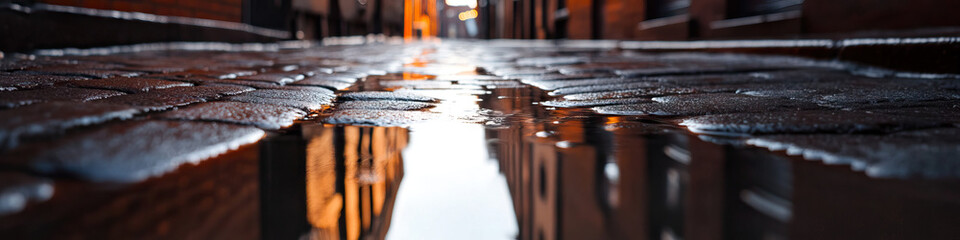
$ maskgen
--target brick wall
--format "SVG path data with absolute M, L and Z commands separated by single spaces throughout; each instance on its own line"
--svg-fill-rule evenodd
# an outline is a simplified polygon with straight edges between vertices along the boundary
M 638 23 L 644 19 L 645 13 L 645 0 L 605 0 L 603 8 L 603 21 L 604 31 L 602 31 L 602 38 L 607 39 L 635 39 L 638 28 Z
M 81 7 L 88 8 L 113 10 L 135 12 L 139 12 L 169 16 L 177 16 L 198 18 L 237 22 L 241 22 L 242 18 L 242 0 L 39 0 L 38 2 L 50 4 Z
M 569 12 L 568 29 L 567 37 L 571 39 L 592 39 L 591 32 L 591 4 L 593 4 L 593 0 L 579 0 L 577 1 L 567 1 L 567 7 Z

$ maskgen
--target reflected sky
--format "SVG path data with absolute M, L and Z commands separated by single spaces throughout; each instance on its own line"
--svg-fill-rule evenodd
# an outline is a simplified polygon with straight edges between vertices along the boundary
M 483 125 L 449 122 L 430 122 L 411 127 L 410 144 L 403 152 L 405 176 L 398 194 L 391 228 L 387 235 L 387 239 L 515 239 L 518 233 L 517 225 L 508 190 L 504 176 L 499 173 L 499 167 L 496 161 L 490 159 L 487 152 Z

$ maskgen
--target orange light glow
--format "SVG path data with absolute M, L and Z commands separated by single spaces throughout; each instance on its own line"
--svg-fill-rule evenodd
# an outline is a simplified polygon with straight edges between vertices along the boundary
M 317 135 L 308 142 L 306 152 L 308 221 L 314 227 L 310 233 L 310 239 L 339 239 L 343 236 L 349 240 L 370 239 L 383 239 L 389 226 L 397 191 L 403 174 L 401 150 L 405 147 L 408 139 L 406 130 L 402 128 L 367 127 L 324 125 L 322 128 L 308 130 Z M 337 167 L 341 163 L 343 167 L 343 190 L 338 192 Z M 337 148 L 336 141 L 343 141 L 343 148 Z M 342 154 L 342 162 L 337 162 L 337 154 Z M 338 127 L 343 132 L 337 133 Z
M 434 39 L 438 27 L 437 8 L 436 10 L 437 0 L 411 0 L 404 3 L 404 39 L 408 42 L 412 41 L 416 38 L 427 39 Z
M 477 17 L 478 15 L 477 11 L 474 9 L 470 9 L 472 10 L 462 12 L 458 14 L 459 20 L 464 21 L 468 20 L 469 19 L 473 19 Z

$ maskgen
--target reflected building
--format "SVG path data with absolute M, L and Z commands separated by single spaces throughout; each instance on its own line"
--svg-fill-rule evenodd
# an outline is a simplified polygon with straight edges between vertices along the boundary
M 390 226 L 394 203 L 404 173 L 401 152 L 408 142 L 408 129 L 396 127 L 339 126 L 303 123 L 299 127 L 275 133 L 261 141 L 259 145 L 249 145 L 195 165 L 186 165 L 171 173 L 134 184 L 108 184 L 65 178 L 54 183 L 58 192 L 50 199 L 17 213 L 5 215 L 0 219 L 0 232 L 4 232 L 3 239 L 311 239 L 384 239 Z
M 886 238 L 941 239 L 950 238 L 960 232 L 949 225 L 960 220 L 960 200 L 957 180 L 891 179 L 873 178 L 844 166 L 829 165 L 779 153 L 737 145 L 737 140 L 693 135 L 650 120 L 605 116 L 564 109 L 545 110 L 533 104 L 545 98 L 541 93 L 527 89 L 495 89 L 497 98 L 483 99 L 482 106 L 510 116 L 503 126 L 488 128 L 487 135 L 491 150 L 508 182 L 520 231 L 518 239 L 865 239 Z
M 263 151 L 264 159 L 261 173 L 263 212 L 263 239 L 287 238 L 308 239 L 384 239 L 389 228 L 394 202 L 403 174 L 401 151 L 406 145 L 408 137 L 406 129 L 397 127 L 370 127 L 322 125 L 303 125 L 302 136 L 282 136 L 264 144 Z

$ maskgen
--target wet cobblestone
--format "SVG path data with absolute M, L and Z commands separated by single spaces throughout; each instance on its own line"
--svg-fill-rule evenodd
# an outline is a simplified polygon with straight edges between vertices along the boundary
M 123 95 L 124 93 L 118 91 L 95 89 L 76 88 L 62 87 L 45 88 L 15 91 L 0 92 L 0 104 L 5 107 L 9 108 L 43 102 L 56 101 L 85 102 L 115 96 Z
M 37 56 L 34 60 L 4 58 L 0 65 L 0 145 L 3 162 L 42 178 L 60 178 L 62 173 L 80 180 L 134 182 L 165 174 L 185 163 L 193 163 L 259 140 L 264 134 L 283 131 L 306 117 L 333 124 L 403 126 L 428 119 L 446 118 L 495 126 L 511 116 L 533 113 L 520 111 L 509 112 L 475 108 L 479 96 L 490 101 L 529 88 L 545 93 L 538 103 L 541 111 L 561 115 L 572 112 L 621 117 L 634 121 L 687 130 L 706 135 L 734 135 L 753 146 L 805 156 L 811 160 L 842 162 L 879 177 L 960 178 L 955 161 L 943 160 L 960 154 L 950 135 L 960 123 L 960 86 L 955 79 L 911 79 L 864 75 L 871 70 L 838 62 L 785 57 L 696 53 L 648 53 L 600 48 L 524 48 L 514 44 L 438 43 L 347 45 L 265 51 L 173 51 L 118 53 L 100 56 Z M 450 107 L 463 102 L 474 108 Z M 612 128 L 631 124 L 610 123 Z
M 65 174 L 95 181 L 120 182 L 136 182 L 172 171 L 184 163 L 195 163 L 257 141 L 264 136 L 264 131 L 256 128 L 236 125 L 204 122 L 172 121 L 132 121 L 116 124 L 110 124 L 67 136 L 51 142 L 37 143 L 20 148 L 12 152 L 2 163 L 24 166 L 37 172 L 49 174 Z
M 8 110 L 0 111 L 0 122 L 3 127 L 0 131 L 0 140 L 5 148 L 17 147 L 23 138 L 47 135 L 55 135 L 73 127 L 92 125 L 114 120 L 130 119 L 139 112 L 136 108 L 125 105 L 90 103 L 85 104 L 81 107 L 77 107 L 76 103 L 64 102 L 51 102 L 47 103 L 40 103 Z
M 161 89 L 174 87 L 193 86 L 189 83 L 171 81 L 156 79 L 126 78 L 108 78 L 106 79 L 100 79 L 79 81 L 75 81 L 68 83 L 72 87 L 102 89 L 107 89 L 120 91 L 130 93 L 147 92 L 154 89 Z
M 293 124 L 293 121 L 303 117 L 307 114 L 300 110 L 288 107 L 274 105 L 251 103 L 223 101 L 225 102 L 215 102 L 203 103 L 164 113 L 158 117 L 167 119 L 190 120 L 213 121 L 251 125 L 266 129 L 277 129 L 288 127 Z
M 32 74 L 14 73 L 0 72 L 0 91 L 4 91 L 28 89 L 43 86 L 49 86 L 57 83 L 69 81 L 87 79 L 82 77 L 58 76 Z

